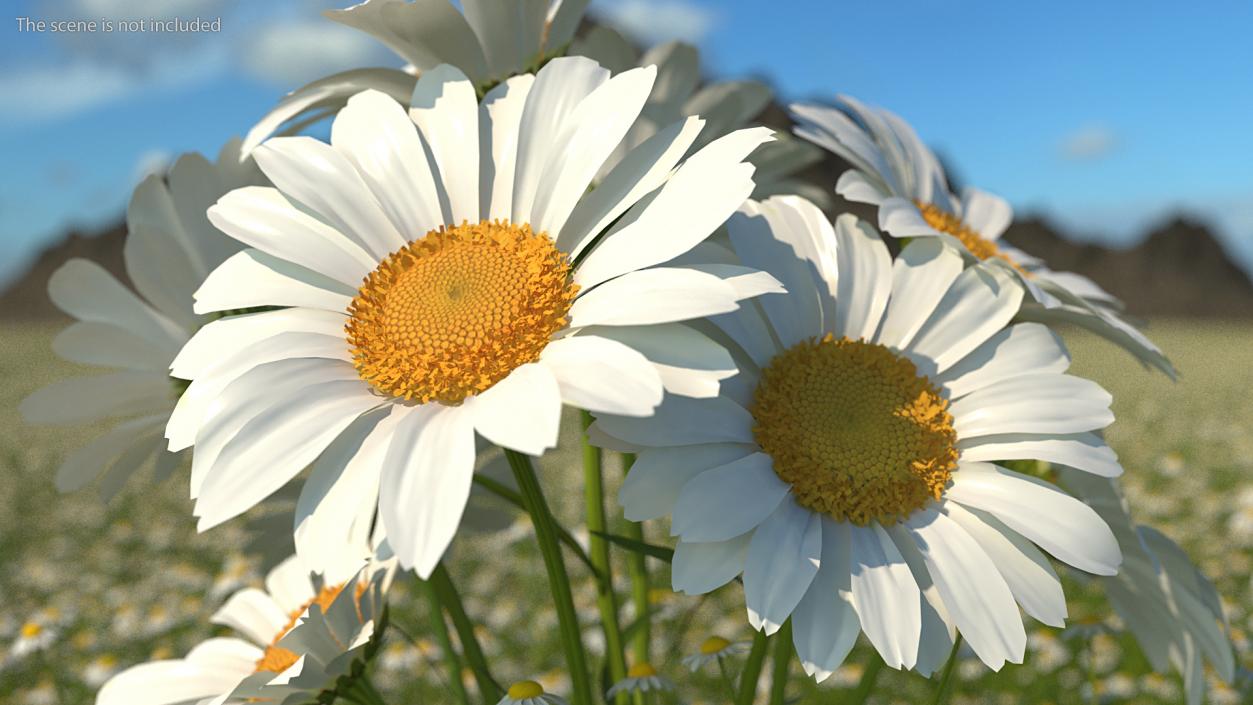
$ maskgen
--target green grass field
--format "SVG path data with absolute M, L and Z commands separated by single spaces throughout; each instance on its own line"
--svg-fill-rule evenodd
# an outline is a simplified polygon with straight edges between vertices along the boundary
M 51 481 L 61 456 L 100 429 L 27 427 L 15 412 L 19 399 L 45 383 L 89 370 L 57 360 L 48 347 L 55 327 L 7 325 L 0 332 L 0 604 L 0 703 L 91 703 L 97 685 L 114 670 L 150 658 L 179 656 L 201 639 L 222 632 L 206 619 L 237 586 L 259 582 L 267 564 L 250 549 L 265 522 L 236 522 L 197 536 L 186 491 L 186 469 L 160 485 L 141 475 L 107 506 L 90 491 L 58 496 Z M 1114 393 L 1117 422 L 1107 435 L 1127 470 L 1125 483 L 1137 520 L 1156 526 L 1184 546 L 1217 585 L 1226 602 L 1243 668 L 1253 667 L 1247 634 L 1253 631 L 1253 366 L 1253 325 L 1162 321 L 1149 330 L 1182 371 L 1178 384 L 1141 369 L 1114 347 L 1089 337 L 1070 335 L 1075 373 L 1095 378 Z M 525 518 L 499 533 L 459 538 L 450 554 L 450 565 L 499 681 L 536 677 L 558 693 L 566 691 L 554 615 L 545 608 L 547 587 Z M 1177 676 L 1152 674 L 1131 640 L 1097 628 L 1068 635 L 1032 622 L 1026 663 L 991 674 L 968 652 L 960 658 L 952 703 L 1181 703 Z M 665 564 L 654 563 L 654 666 L 682 685 L 682 702 L 724 702 L 714 673 L 689 675 L 678 661 L 711 633 L 744 640 L 751 636 L 735 584 L 704 600 L 671 594 Z M 410 581 L 401 578 L 393 591 L 394 619 L 415 641 L 391 631 L 377 666 L 376 681 L 392 703 L 444 702 L 443 669 Z M 583 499 L 575 464 L 575 419 L 567 416 L 562 449 L 544 459 L 540 472 L 550 499 L 573 528 Z M 842 670 L 818 688 L 794 667 L 789 694 L 806 703 L 843 703 L 873 655 L 863 641 Z M 1117 627 L 1096 588 L 1076 577 L 1068 581 L 1072 620 Z M 885 672 L 874 703 L 923 703 L 935 685 L 916 675 Z M 8 653 L 25 622 L 45 623 L 53 637 L 49 648 L 19 659 Z M 594 594 L 587 574 L 569 558 L 584 622 L 595 619 Z M 288 522 L 281 502 L 272 503 L 270 536 L 283 536 Z M 1239 692 L 1219 686 L 1210 692 L 1214 703 L 1240 703 Z M 651 541 L 664 542 L 664 527 L 649 526 Z M 599 636 L 587 627 L 588 648 L 597 653 Z M 625 571 L 619 562 L 617 576 L 626 592 Z M 615 461 L 607 473 L 620 475 Z

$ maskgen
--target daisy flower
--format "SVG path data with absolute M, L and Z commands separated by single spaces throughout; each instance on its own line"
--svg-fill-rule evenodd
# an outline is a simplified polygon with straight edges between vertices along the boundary
M 242 144 L 245 156 L 287 122 L 298 128 L 337 113 L 353 95 L 368 89 L 383 91 L 402 103 L 413 93 L 416 76 L 444 64 L 458 68 L 482 94 L 506 78 L 534 70 L 547 59 L 563 54 L 580 23 L 589 0 L 462 0 L 459 7 L 449 0 L 368 0 L 345 9 L 324 11 L 326 18 L 366 33 L 383 43 L 407 63 L 406 69 L 366 68 L 349 70 L 319 79 L 290 93 L 251 129 Z
M 1061 625 L 1067 612 L 1060 582 L 1040 548 L 1083 571 L 1112 576 L 1121 558 L 1112 532 L 1091 508 L 1047 483 L 994 464 L 995 460 L 1045 459 L 1110 477 L 1122 472 L 1112 452 L 1094 431 L 1112 423 L 1109 394 L 1090 381 L 1064 374 L 1070 360 L 1059 339 L 1040 323 L 1010 324 L 1024 293 L 1002 268 L 981 264 L 965 269 L 961 254 L 938 238 L 916 239 L 893 262 L 878 232 L 849 214 L 830 224 L 814 205 L 795 197 L 776 197 L 763 203 L 747 202 L 726 226 L 738 258 L 779 278 L 788 294 L 763 296 L 739 311 L 710 318 L 707 327 L 731 348 L 742 371 L 712 400 L 668 396 L 652 418 L 600 415 L 593 426 L 599 443 L 640 453 L 618 496 L 628 519 L 639 521 L 670 514 L 678 541 L 671 570 L 674 590 L 706 594 L 742 574 L 749 622 L 771 634 L 791 617 L 795 646 L 807 672 L 822 680 L 840 666 L 861 629 L 889 665 L 932 673 L 947 657 L 957 629 L 990 668 L 1022 660 L 1026 638 L 1018 607 L 1046 624 Z
M 835 191 L 847 200 L 877 205 L 879 228 L 897 238 L 941 237 L 960 247 L 970 260 L 990 262 L 1005 266 L 1031 295 L 1033 301 L 1024 303 L 1019 319 L 1055 324 L 1071 323 L 1088 329 L 1124 348 L 1142 362 L 1155 367 L 1174 378 L 1174 368 L 1159 348 L 1122 317 L 1123 304 L 1086 277 L 1074 273 L 1053 271 L 1042 261 L 1000 240 L 1012 220 L 1012 208 L 1002 197 L 968 186 L 959 197 L 951 193 L 941 163 L 905 121 L 889 111 L 864 105 L 850 96 L 839 96 L 840 108 L 799 104 L 790 106 L 798 135 L 829 150 L 854 166 L 840 176 Z
M 571 45 L 569 54 L 589 57 L 615 72 L 625 71 L 638 66 L 656 65 L 658 73 L 654 88 L 638 120 L 602 169 L 603 174 L 631 149 L 667 126 L 687 116 L 699 115 L 709 123 L 705 133 L 696 143 L 698 147 L 719 136 L 748 125 L 766 109 L 772 98 L 772 90 L 761 82 L 749 80 L 717 82 L 702 86 L 699 53 L 695 46 L 677 41 L 657 46 L 640 55 L 635 46 L 614 30 L 602 25 L 597 25 Z M 781 136 L 775 141 L 762 145 L 749 158 L 757 167 L 753 197 L 759 199 L 786 193 L 802 195 L 822 205 L 830 203 L 828 191 L 796 177 L 796 173 L 822 160 L 821 152 L 806 142 Z
M 731 656 L 747 653 L 750 649 L 748 644 L 744 642 L 732 642 L 722 637 L 714 635 L 704 640 L 696 653 L 684 657 L 682 661 L 691 671 L 695 672 L 709 664 Z
M 606 693 L 606 700 L 612 699 L 619 693 L 652 693 L 671 691 L 675 690 L 675 684 L 669 679 L 659 675 L 653 666 L 646 662 L 641 662 L 632 665 L 628 670 L 627 676 L 612 685 Z
M 181 155 L 165 176 L 151 175 L 138 185 L 128 205 L 124 261 L 134 292 L 99 265 L 86 259 L 71 259 L 54 272 L 47 287 L 53 304 L 77 320 L 53 339 L 53 351 L 70 362 L 113 368 L 109 373 L 60 381 L 30 394 L 19 407 L 24 419 L 31 424 L 70 425 L 114 421 L 113 428 L 66 456 L 54 479 L 61 492 L 77 491 L 99 477 L 99 493 L 107 500 L 138 470 L 154 460 L 156 478 L 166 478 L 179 464 L 182 453 L 165 452 L 162 432 L 184 383 L 170 376 L 170 365 L 180 348 L 209 317 L 193 312 L 192 293 L 210 271 L 242 247 L 216 230 L 205 218 L 205 210 L 228 190 L 260 180 L 251 162 L 240 163 L 237 139 L 224 146 L 215 165 L 197 154 Z
M 1100 579 L 1111 605 L 1135 638 L 1154 669 L 1166 674 L 1172 666 L 1182 674 L 1187 705 L 1198 705 L 1204 700 L 1206 685 L 1206 660 L 1221 681 L 1232 683 L 1236 676 L 1236 662 L 1230 636 L 1230 629 L 1217 590 L 1174 541 L 1152 527 L 1135 524 L 1129 515 L 1127 503 L 1119 488 L 1113 482 L 1062 467 L 1058 469 L 1061 482 L 1096 510 L 1114 531 L 1125 558 L 1118 576 Z
M 297 507 L 297 552 L 319 548 L 302 534 L 341 533 L 354 523 L 371 524 L 375 508 L 402 565 L 428 577 L 455 533 L 471 489 L 477 434 L 497 445 L 535 456 L 556 445 L 562 404 L 630 416 L 650 415 L 664 392 L 714 397 L 719 381 L 734 374 L 734 363 L 721 345 L 675 322 L 736 309 L 741 299 L 780 288 L 770 275 L 731 265 L 658 266 L 691 249 L 725 221 L 752 190 L 753 166 L 742 160 L 770 135 L 764 128 L 733 132 L 680 161 L 703 127 L 696 116 L 672 125 L 632 151 L 592 190 L 593 176 L 636 119 L 653 86 L 654 68 L 637 69 L 614 76 L 587 58 L 567 57 L 499 85 L 479 104 L 471 80 L 451 65 L 427 71 L 417 82 L 410 110 L 373 90 L 357 95 L 335 119 L 329 145 L 308 137 L 273 138 L 254 153 L 258 164 L 277 187 L 234 190 L 209 209 L 210 221 L 250 246 L 215 270 L 195 295 L 200 313 L 270 305 L 285 308 L 216 321 L 198 332 L 174 362 L 174 373 L 194 379 L 166 429 L 172 450 L 195 444 L 191 487 L 202 531 L 244 512 L 313 463 Z
M 567 705 L 567 701 L 560 697 L 546 692 L 540 683 L 532 680 L 524 680 L 512 684 L 497 705 Z
M 367 561 L 361 550 L 324 546 L 319 568 L 294 555 L 268 572 L 264 590 L 248 587 L 233 594 L 210 621 L 229 627 L 244 637 L 215 637 L 200 643 L 183 658 L 153 661 L 128 668 L 109 679 L 98 692 L 96 705 L 129 705 L 140 701 L 154 705 L 171 705 L 197 700 L 295 703 L 311 701 L 349 672 L 353 662 L 363 657 L 385 607 L 384 595 L 394 571 L 385 543 L 377 556 Z
M 12 644 L 9 655 L 14 659 L 21 659 L 35 653 L 41 652 L 49 648 L 57 639 L 58 631 L 43 620 L 31 620 L 22 624 Z

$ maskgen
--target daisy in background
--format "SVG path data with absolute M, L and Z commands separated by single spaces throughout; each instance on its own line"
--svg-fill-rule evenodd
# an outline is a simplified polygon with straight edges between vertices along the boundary
M 674 691 L 676 687 L 673 681 L 658 674 L 655 668 L 647 662 L 640 662 L 632 665 L 628 670 L 627 677 L 613 684 L 606 693 L 606 700 L 612 700 L 618 693 L 641 694 L 654 694 Z
M 210 221 L 249 247 L 216 269 L 195 295 L 200 313 L 271 305 L 285 308 L 215 321 L 192 338 L 174 362 L 174 373 L 194 379 L 166 428 L 172 451 L 196 444 L 191 483 L 201 530 L 218 525 L 262 500 L 313 463 L 297 507 L 297 552 L 319 550 L 301 535 L 342 534 L 379 516 L 402 566 L 428 577 L 456 532 L 472 484 L 476 434 L 503 447 L 535 456 L 556 445 L 562 404 L 628 416 L 651 415 L 665 392 L 716 397 L 719 381 L 734 374 L 734 362 L 719 344 L 676 322 L 737 309 L 744 298 L 780 288 L 770 275 L 730 265 L 658 266 L 691 249 L 725 221 L 753 189 L 753 167 L 743 159 L 770 136 L 764 128 L 733 132 L 682 160 L 704 124 L 695 116 L 671 125 L 628 154 L 596 187 L 588 189 L 602 164 L 633 124 L 652 89 L 655 68 L 636 69 L 614 76 L 591 60 L 566 56 L 497 86 L 480 104 L 471 81 L 451 65 L 426 71 L 418 81 L 409 110 L 375 90 L 356 95 L 334 120 L 330 145 L 307 137 L 273 138 L 254 153 L 275 188 L 237 189 L 208 210 Z
M 166 477 L 178 466 L 182 453 L 165 451 L 162 432 L 184 383 L 170 376 L 170 364 L 184 343 L 211 317 L 193 312 L 192 294 L 208 274 L 242 246 L 221 234 L 206 219 L 205 210 L 229 190 L 261 181 L 252 161 L 240 162 L 238 139 L 224 145 L 215 165 L 197 154 L 183 154 L 164 175 L 151 175 L 138 185 L 128 205 L 124 261 L 134 292 L 93 261 L 75 258 L 62 265 L 49 279 L 49 296 L 56 306 L 77 320 L 53 339 L 53 351 L 70 362 L 113 368 L 109 373 L 60 381 L 32 393 L 18 407 L 27 423 L 69 426 L 117 419 L 112 429 L 67 456 L 56 474 L 56 485 L 63 493 L 79 489 L 99 478 L 98 491 L 105 500 L 113 496 L 136 471 L 154 461 L 157 480 Z
M 1032 300 L 1024 303 L 1018 319 L 1050 323 L 1072 323 L 1092 331 L 1127 350 L 1144 364 L 1152 365 L 1174 379 L 1175 370 L 1162 351 L 1122 316 L 1123 303 L 1080 274 L 1051 271 L 1043 261 L 999 240 L 1012 221 L 1012 208 L 1003 198 L 970 186 L 964 190 L 960 198 L 950 192 L 948 182 L 940 162 L 909 125 L 893 112 L 866 106 L 849 96 L 838 96 L 839 108 L 806 103 L 789 106 L 797 123 L 796 134 L 835 153 L 854 167 L 840 175 L 835 191 L 847 200 L 877 205 L 879 228 L 897 238 L 941 237 L 962 249 L 970 260 L 990 262 L 1006 267 L 1031 295 Z
M 321 692 L 340 687 L 364 687 L 354 683 L 344 683 L 340 678 L 350 673 L 353 662 L 363 658 L 369 645 L 378 643 L 374 636 L 385 607 L 385 594 L 395 569 L 385 541 L 371 557 L 359 535 L 341 545 L 323 545 L 317 565 L 294 555 L 271 570 L 266 577 L 264 590 L 248 587 L 233 594 L 211 619 L 213 623 L 229 627 L 244 637 L 215 637 L 198 644 L 182 659 L 153 661 L 128 668 L 109 679 L 99 691 L 95 705 L 132 705 L 138 701 L 152 705 L 172 705 L 190 702 L 271 702 L 292 705 L 313 701 Z
M 638 521 L 670 515 L 678 542 L 672 565 L 673 589 L 693 594 L 710 592 L 742 574 L 750 625 L 771 634 L 791 617 L 794 643 L 806 671 L 821 681 L 839 667 L 862 630 L 889 666 L 931 673 L 945 661 L 958 629 L 979 658 L 993 669 L 1023 659 L 1026 637 L 1019 607 L 1045 624 L 1060 626 L 1068 613 L 1060 582 L 1041 548 L 1067 564 L 1098 575 L 1114 575 L 1122 558 L 1111 530 L 1091 508 L 1050 484 L 1003 468 L 994 461 L 1035 458 L 1059 462 L 1106 477 L 1122 473 L 1113 453 L 1095 432 L 1111 423 L 1110 396 L 1095 383 L 1065 374 L 1070 358 L 1058 338 L 1040 323 L 1011 324 L 1024 292 L 1003 268 L 981 264 L 965 269 L 961 253 L 938 238 L 920 238 L 907 246 L 894 263 L 875 229 L 848 214 L 830 224 L 816 206 L 796 197 L 777 197 L 762 203 L 748 202 L 726 225 L 739 260 L 776 276 L 789 293 L 761 297 L 750 307 L 713 317 L 703 326 L 729 346 L 741 370 L 711 400 L 669 396 L 651 418 L 599 415 L 592 428 L 596 443 L 640 453 L 618 496 L 628 519 Z
M 681 662 L 694 673 L 709 664 L 719 662 L 726 658 L 747 653 L 750 649 L 750 645 L 745 642 L 732 642 L 722 637 L 714 635 L 704 640 L 696 653 L 684 657 Z
M 512 684 L 497 705 L 568 705 L 566 700 L 556 695 L 546 692 L 541 684 L 532 680 L 524 680 Z
M 534 71 L 545 61 L 566 52 L 590 0 L 462 0 L 458 5 L 448 0 L 368 0 L 344 9 L 324 11 L 326 18 L 372 35 L 408 63 L 405 69 L 367 68 L 349 70 L 325 77 L 291 92 L 250 130 L 242 144 L 245 156 L 286 124 L 291 132 L 336 114 L 353 95 L 368 89 L 381 91 L 404 103 L 413 92 L 417 76 L 442 64 L 457 67 L 472 83 L 481 95 L 511 76 Z
M 1176 543 L 1152 527 L 1137 524 L 1131 519 L 1126 501 L 1116 484 L 1066 467 L 1058 467 L 1060 482 L 1091 506 L 1112 528 L 1123 553 L 1125 563 L 1117 576 L 1100 579 L 1111 605 L 1134 636 L 1153 668 L 1160 673 L 1168 673 L 1172 666 L 1182 674 L 1187 705 L 1201 705 L 1206 689 L 1206 660 L 1220 680 L 1230 685 L 1236 677 L 1236 662 L 1230 636 L 1230 629 L 1217 590 Z
M 694 146 L 700 147 L 719 136 L 748 125 L 768 106 L 772 97 L 772 90 L 761 82 L 749 80 L 718 82 L 703 86 L 698 50 L 693 45 L 675 41 L 653 47 L 641 56 L 634 44 L 609 27 L 597 25 L 571 44 L 568 54 L 590 57 L 616 73 L 640 66 L 657 65 L 658 76 L 649 99 L 635 124 L 602 169 L 604 174 L 625 154 L 665 127 L 687 116 L 700 115 L 709 124 Z M 774 141 L 762 145 L 748 158 L 757 168 L 753 198 L 761 199 L 778 194 L 799 194 L 823 206 L 830 205 L 829 191 L 796 177 L 797 172 L 820 161 L 821 152 L 806 142 L 784 135 Z

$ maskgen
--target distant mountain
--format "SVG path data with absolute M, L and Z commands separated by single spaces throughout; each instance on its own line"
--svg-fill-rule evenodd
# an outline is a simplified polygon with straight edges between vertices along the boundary
M 14 278 L 0 296 L 0 320 L 16 321 L 57 319 L 65 317 L 50 301 L 47 294 L 47 282 L 52 273 L 67 260 L 78 257 L 85 258 L 99 263 L 129 286 L 129 279 L 125 274 L 123 260 L 123 246 L 126 230 L 124 223 L 120 223 L 96 232 L 71 231 L 58 241 L 46 247 L 22 274 Z

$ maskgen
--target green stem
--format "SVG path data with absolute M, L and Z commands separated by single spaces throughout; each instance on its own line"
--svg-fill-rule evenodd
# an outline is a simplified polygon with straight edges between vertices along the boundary
M 851 705 L 864 705 L 875 686 L 877 680 L 885 664 L 883 660 L 878 656 L 877 652 L 872 652 L 871 661 L 866 665 L 857 687 L 851 695 L 848 701 Z
M 768 649 L 769 638 L 764 632 L 760 631 L 755 634 L 753 642 L 740 677 L 738 697 L 736 701 L 737 705 L 752 705 L 755 698 L 759 678 Z
M 635 662 L 650 662 L 651 624 L 649 597 L 650 590 L 646 559 L 642 553 L 632 551 L 627 554 L 627 563 L 631 586 L 631 597 L 636 619 L 642 620 L 639 627 L 632 637 L 632 655 Z M 644 543 L 645 539 L 643 524 L 627 520 L 624 534 L 627 538 Z M 624 471 L 628 473 L 635 460 L 635 454 L 623 454 Z
M 575 705 L 593 705 L 592 691 L 577 614 L 557 534 L 557 524 L 548 506 L 529 458 L 522 454 L 506 448 L 504 452 L 513 471 L 526 509 L 532 518 L 538 545 L 542 553 L 555 606 L 572 687 L 572 700 Z
M 462 646 L 463 654 L 474 675 L 478 689 L 485 705 L 494 705 L 502 697 L 503 692 L 498 682 L 492 676 L 474 630 L 474 627 L 467 614 L 459 594 L 445 566 L 441 563 L 436 568 L 431 578 L 431 584 L 448 612 Z
M 431 581 L 418 579 L 417 583 L 429 605 L 429 616 L 433 633 L 443 655 L 443 661 L 449 677 L 449 687 L 456 701 L 462 705 L 469 705 L 469 697 L 461 678 L 462 666 L 461 661 L 453 646 L 443 612 L 443 605 L 438 592 Z
M 940 683 L 935 693 L 932 705 L 940 705 L 945 701 L 956 663 L 958 652 L 962 641 L 962 637 L 959 633 L 955 640 L 942 674 Z
M 475 473 L 473 481 L 499 497 L 525 511 L 526 507 L 521 495 L 502 483 L 485 475 Z M 559 538 L 564 545 L 595 575 L 597 571 L 590 558 L 579 543 L 565 528 L 558 525 L 557 529 Z
M 736 694 L 734 682 L 726 667 L 725 658 L 722 656 L 717 656 L 717 663 L 721 679 L 727 691 L 729 703 L 734 703 L 736 698 Z
M 597 603 L 605 639 L 606 658 L 611 680 L 614 684 L 624 679 L 627 673 L 619 619 L 617 599 L 613 585 L 608 541 L 602 536 L 607 531 L 604 501 L 604 494 L 601 450 L 590 443 L 586 431 L 593 421 L 591 414 L 582 410 L 582 458 L 587 527 L 589 531 L 589 555 L 596 570 Z M 614 698 L 616 705 L 628 705 L 630 694 L 626 692 L 618 692 Z
M 785 705 L 785 693 L 793 650 L 792 635 L 792 627 L 790 618 L 782 625 L 775 638 L 775 645 L 773 657 L 772 679 L 769 705 Z
M 385 701 L 365 675 L 354 680 L 350 689 L 355 701 L 367 705 L 386 705 Z

